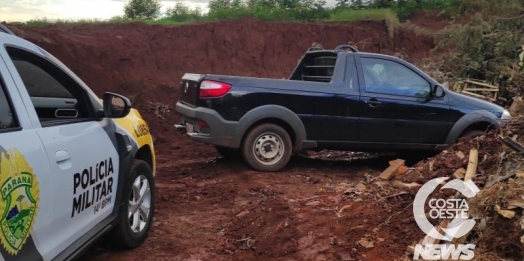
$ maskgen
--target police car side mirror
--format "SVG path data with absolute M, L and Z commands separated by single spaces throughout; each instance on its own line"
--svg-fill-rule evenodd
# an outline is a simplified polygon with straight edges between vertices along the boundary
M 111 118 L 121 118 L 126 117 L 129 113 L 131 109 L 131 103 L 129 99 L 124 96 L 115 93 L 107 92 L 103 96 L 104 116 Z

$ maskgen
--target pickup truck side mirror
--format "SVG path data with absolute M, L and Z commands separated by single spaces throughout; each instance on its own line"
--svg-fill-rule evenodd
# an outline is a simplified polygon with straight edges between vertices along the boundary
M 103 98 L 104 116 L 111 118 L 121 118 L 126 117 L 129 113 L 131 109 L 131 103 L 129 99 L 124 96 L 109 92 L 105 92 Z
M 432 92 L 432 96 L 435 98 L 440 98 L 444 97 L 446 93 L 444 89 L 445 88 L 439 85 L 435 85 Z

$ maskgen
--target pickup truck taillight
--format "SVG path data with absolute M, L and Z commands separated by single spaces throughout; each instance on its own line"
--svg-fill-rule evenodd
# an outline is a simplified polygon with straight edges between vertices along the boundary
M 199 92 L 200 97 L 207 97 L 205 98 L 214 97 L 219 97 L 224 95 L 230 90 L 232 86 L 229 84 L 207 80 L 205 80 L 201 83 L 200 90 L 200 94 Z

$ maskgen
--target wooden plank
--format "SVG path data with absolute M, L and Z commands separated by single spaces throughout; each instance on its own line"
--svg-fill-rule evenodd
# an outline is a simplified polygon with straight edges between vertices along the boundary
M 484 88 L 464 88 L 465 91 L 481 91 L 492 92 L 496 92 L 500 91 L 498 89 Z
M 463 179 L 465 176 L 466 170 L 464 168 L 460 168 L 456 170 L 452 175 L 454 178 L 459 179 Z
M 493 85 L 477 81 L 471 80 L 472 79 L 468 79 L 464 82 L 468 82 L 476 85 L 484 86 L 490 88 L 500 89 L 498 88 L 500 87 Z
M 508 137 L 501 137 L 499 134 L 500 141 L 506 146 L 518 153 L 524 153 L 524 146 Z
M 478 150 L 474 149 L 470 150 L 470 151 L 468 164 L 465 175 L 464 180 L 465 181 L 471 180 L 476 173 L 477 169 L 478 161 Z
M 486 99 L 488 98 L 486 96 L 473 93 L 463 90 L 462 93 L 468 94 L 479 98 Z
M 403 166 L 404 166 L 405 160 L 399 159 L 390 162 L 390 166 L 382 172 L 379 176 L 379 178 L 386 180 L 389 180 L 398 174 L 399 169 Z

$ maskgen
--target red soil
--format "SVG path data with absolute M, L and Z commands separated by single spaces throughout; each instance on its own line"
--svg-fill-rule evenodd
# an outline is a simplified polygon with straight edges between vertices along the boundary
M 419 11 L 412 15 L 409 19 L 410 22 L 427 30 L 433 31 L 433 32 L 442 30 L 447 26 L 456 21 L 452 21 L 448 15 L 437 10 L 433 11 Z
M 323 159 L 295 158 L 282 173 L 261 173 L 252 171 L 240 162 L 229 162 L 217 158 L 217 154 L 212 147 L 191 142 L 172 129 L 178 118 L 174 110 L 178 95 L 178 83 L 184 72 L 225 74 L 279 78 L 288 76 L 303 53 L 314 42 L 320 42 L 326 49 L 350 42 L 359 43 L 360 50 L 392 54 L 399 52 L 407 53 L 410 60 L 427 56 L 432 46 L 432 39 L 401 29 L 393 39 L 388 38 L 386 24 L 378 22 L 362 22 L 347 24 L 315 24 L 272 22 L 245 19 L 240 21 L 172 26 L 150 26 L 138 23 L 128 24 L 34 27 L 12 26 L 14 32 L 41 46 L 66 64 L 100 96 L 106 90 L 127 95 L 146 118 L 155 137 L 159 168 L 157 176 L 158 200 L 156 216 L 150 237 L 141 248 L 125 252 L 110 250 L 102 243 L 85 256 L 84 260 L 130 261 L 137 260 L 391 260 L 405 256 L 405 247 L 423 236 L 413 221 L 410 205 L 414 195 L 408 194 L 386 198 L 387 193 L 365 182 L 385 168 L 391 158 L 359 159 L 348 153 L 320 153 Z M 361 238 L 373 242 L 373 246 L 357 243 Z

